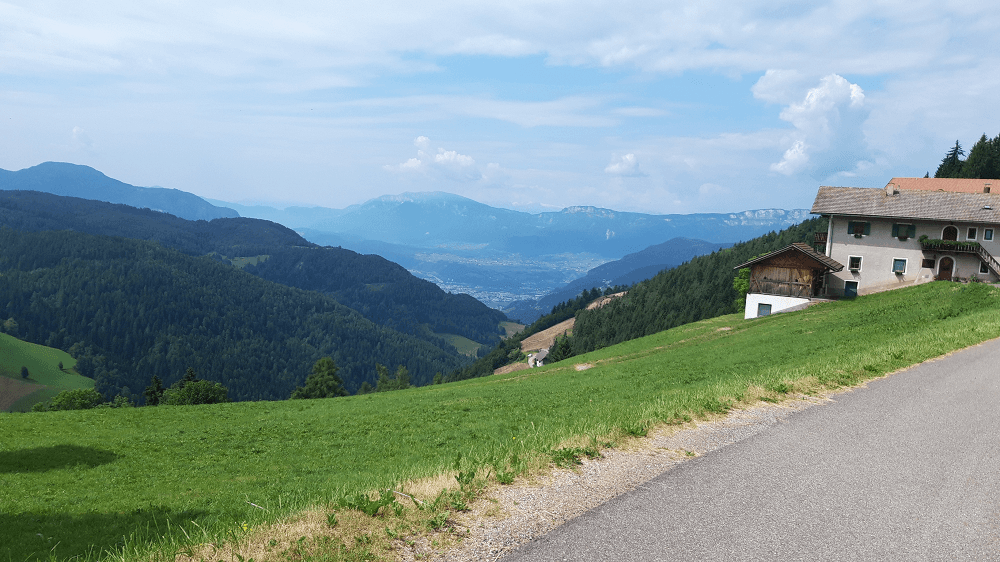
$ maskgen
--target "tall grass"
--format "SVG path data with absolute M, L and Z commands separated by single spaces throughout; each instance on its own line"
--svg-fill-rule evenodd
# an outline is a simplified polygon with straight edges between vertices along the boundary
M 501 465 L 514 455 L 521 459 L 546 453 L 573 438 L 636 435 L 657 424 L 682 421 L 763 397 L 774 399 L 791 390 L 853 384 L 1000 335 L 1000 294 L 993 286 L 936 283 L 749 321 L 731 315 L 688 325 L 535 370 L 391 393 L 321 400 L 0 415 L 0 559 L 18 562 L 33 558 L 95 558 L 111 552 L 130 560 L 231 534 L 246 522 L 255 526 L 310 506 L 327 504 L 359 491 L 381 489 L 452 470 L 460 453 L 468 467 Z

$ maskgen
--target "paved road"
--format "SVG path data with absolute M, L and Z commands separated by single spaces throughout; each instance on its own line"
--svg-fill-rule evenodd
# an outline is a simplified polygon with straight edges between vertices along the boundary
M 1000 560 L 1000 339 L 936 360 L 836 397 L 836 403 L 813 407 L 795 414 L 769 430 L 686 463 L 568 523 L 503 558 L 505 562 L 583 560 Z

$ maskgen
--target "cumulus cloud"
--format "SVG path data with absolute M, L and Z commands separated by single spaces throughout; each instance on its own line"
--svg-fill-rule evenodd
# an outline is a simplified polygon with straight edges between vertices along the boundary
M 417 151 L 417 156 L 395 166 L 388 165 L 384 166 L 385 170 L 407 173 L 421 173 L 429 176 L 444 178 L 459 182 L 470 182 L 480 180 L 484 178 L 482 171 L 471 156 L 461 154 L 456 151 L 439 148 L 435 152 L 432 148 L 430 139 L 425 136 L 419 136 L 414 141 Z
M 629 153 L 614 161 L 605 168 L 606 173 L 618 176 L 633 177 L 641 177 L 646 175 L 639 169 L 638 160 L 634 154 Z
M 792 124 L 794 128 L 786 140 L 786 149 L 781 160 L 771 165 L 771 170 L 786 175 L 806 173 L 818 179 L 854 169 L 869 156 L 862 129 L 869 112 L 865 105 L 865 95 L 860 87 L 835 74 L 831 74 L 821 79 L 818 85 L 808 90 L 801 101 L 791 103 L 782 110 L 779 118 Z M 754 95 L 769 100 L 787 99 L 788 94 L 788 80 L 774 75 L 765 75 L 755 88 Z
M 84 129 L 78 126 L 74 126 L 71 132 L 71 146 L 74 150 L 93 151 L 93 142 Z

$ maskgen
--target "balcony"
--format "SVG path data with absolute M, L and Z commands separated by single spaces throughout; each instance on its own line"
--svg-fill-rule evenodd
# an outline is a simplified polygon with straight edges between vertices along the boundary
M 935 239 L 930 239 L 925 236 L 921 236 L 919 240 L 921 246 L 924 251 L 931 251 L 979 254 L 982 252 L 981 246 L 978 242 L 962 241 L 955 241 Z
M 953 241 L 934 239 L 930 239 L 925 236 L 921 236 L 919 240 L 923 251 L 929 251 L 963 253 L 970 253 L 978 255 L 987 266 L 995 275 L 1000 276 L 1000 262 L 995 258 L 984 248 L 978 242 L 960 241 Z

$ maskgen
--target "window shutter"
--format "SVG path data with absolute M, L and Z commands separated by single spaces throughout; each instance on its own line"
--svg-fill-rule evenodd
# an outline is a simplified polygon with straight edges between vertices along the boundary
M 865 222 L 864 225 L 864 229 L 863 234 L 866 235 L 870 235 L 870 222 Z
M 901 235 L 899 231 L 900 229 L 900 225 L 898 224 L 893 224 L 892 228 L 892 232 L 891 236 L 893 237 L 897 237 Z
M 853 221 L 849 221 L 848 224 L 848 234 L 854 234 L 854 228 L 855 222 Z

